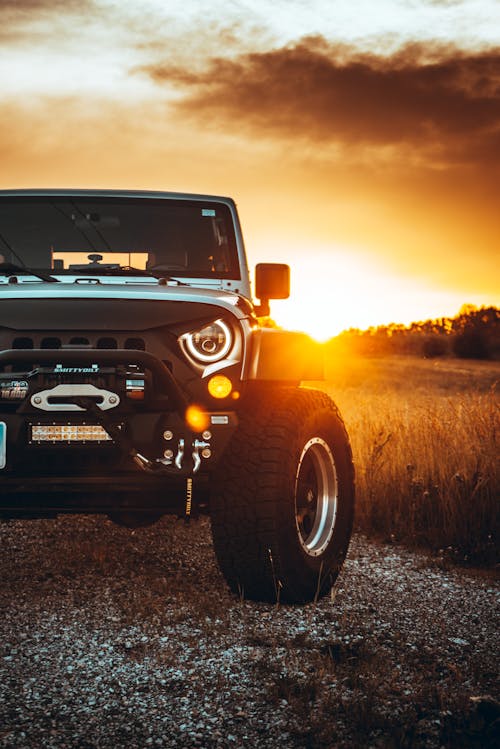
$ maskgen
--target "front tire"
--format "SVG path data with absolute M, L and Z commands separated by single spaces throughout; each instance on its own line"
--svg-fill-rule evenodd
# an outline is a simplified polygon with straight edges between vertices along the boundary
M 252 399 L 242 411 L 238 430 L 220 462 L 211 499 L 212 534 L 219 565 L 233 591 L 245 598 L 268 601 L 305 602 L 317 599 L 329 591 L 339 573 L 347 551 L 352 528 L 354 511 L 354 473 L 351 450 L 344 425 L 336 407 L 327 395 L 319 391 L 297 388 L 276 388 L 262 397 Z

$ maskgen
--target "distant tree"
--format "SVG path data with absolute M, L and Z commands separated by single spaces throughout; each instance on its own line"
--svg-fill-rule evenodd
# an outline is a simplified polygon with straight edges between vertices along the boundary
M 500 310 L 493 307 L 479 309 L 471 305 L 465 305 L 461 309 L 459 314 L 454 320 L 454 326 L 453 353 L 460 358 L 491 359 L 500 357 Z
M 372 327 L 364 331 L 357 329 L 350 329 L 342 333 L 330 342 L 336 349 L 361 356 L 383 356 L 389 354 L 397 354 L 421 356 L 432 358 L 440 356 L 453 355 L 463 358 L 500 359 L 500 310 L 494 307 L 477 308 L 473 305 L 464 305 L 455 318 L 440 318 L 412 323 L 408 326 L 394 323 L 386 326 Z
M 259 318 L 259 323 L 260 327 L 269 328 L 277 328 L 281 329 L 281 326 L 278 325 L 274 319 L 269 316 L 264 316 Z
M 425 358 L 434 358 L 446 355 L 449 351 L 448 342 L 444 336 L 440 335 L 430 335 L 425 337 L 422 347 L 422 353 Z
M 469 329 L 458 334 L 454 339 L 452 349 L 454 354 L 459 358 L 476 359 L 485 359 L 489 358 L 487 348 L 481 331 L 476 331 Z

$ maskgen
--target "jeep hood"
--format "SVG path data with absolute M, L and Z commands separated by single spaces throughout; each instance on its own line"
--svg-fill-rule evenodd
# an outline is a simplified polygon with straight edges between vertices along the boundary
M 251 305 L 245 298 L 233 293 L 185 286 L 163 286 L 148 284 L 102 284 L 88 283 L 57 284 L 35 283 L 5 284 L 0 287 L 0 327 L 19 329 L 122 329 L 137 330 L 194 319 L 204 319 L 229 312 L 240 320 L 253 314 Z

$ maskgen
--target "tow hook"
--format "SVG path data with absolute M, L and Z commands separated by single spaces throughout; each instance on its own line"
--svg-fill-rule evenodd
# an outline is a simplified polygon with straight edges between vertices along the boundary
M 171 475 L 172 469 L 168 470 L 174 462 L 175 467 L 180 471 L 183 469 L 183 465 L 185 454 L 185 440 L 181 437 L 178 441 L 177 452 L 175 459 L 168 457 L 158 458 L 151 460 L 134 450 L 132 452 L 132 456 L 135 463 L 143 470 L 147 472 L 161 472 L 164 468 Z M 210 443 L 195 438 L 192 443 L 192 457 L 193 465 L 190 473 L 194 474 L 197 473 L 201 465 L 202 457 L 206 458 L 210 457 Z
M 183 465 L 184 461 L 186 442 L 184 438 L 179 438 L 177 444 L 177 452 L 174 460 L 173 451 L 168 451 L 163 458 L 150 459 L 138 452 L 120 429 L 113 424 L 109 416 L 100 409 L 92 399 L 83 397 L 72 397 L 72 402 L 84 410 L 94 415 L 98 421 L 106 430 L 125 454 L 128 454 L 140 469 L 148 473 L 167 473 L 171 475 L 179 472 L 183 475 L 190 475 L 198 472 L 203 458 L 209 458 L 211 454 L 210 443 L 193 436 L 191 446 L 192 468 L 186 471 L 188 467 Z
M 184 455 L 184 448 L 185 442 L 183 438 L 180 438 L 178 444 L 178 451 L 175 459 L 175 463 L 176 467 L 180 470 L 182 469 L 182 463 Z
M 201 458 L 199 453 L 202 449 L 202 456 L 204 450 L 207 451 L 206 457 L 209 457 L 210 444 L 207 442 L 201 440 L 195 439 L 192 444 L 193 448 L 192 456 L 193 460 L 193 473 L 195 473 L 199 470 L 201 463 Z

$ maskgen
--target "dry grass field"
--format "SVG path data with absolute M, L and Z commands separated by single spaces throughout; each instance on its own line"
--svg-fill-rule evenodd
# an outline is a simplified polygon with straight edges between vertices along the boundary
M 357 526 L 366 533 L 379 535 L 386 539 L 430 547 L 443 555 L 474 563 L 494 563 L 498 541 L 499 519 L 498 504 L 500 496 L 499 443 L 500 428 L 498 390 L 500 363 L 446 359 L 425 360 L 414 357 L 346 358 L 344 354 L 331 352 L 328 358 L 327 381 L 315 384 L 328 392 L 339 406 L 350 434 L 356 467 L 357 495 Z

